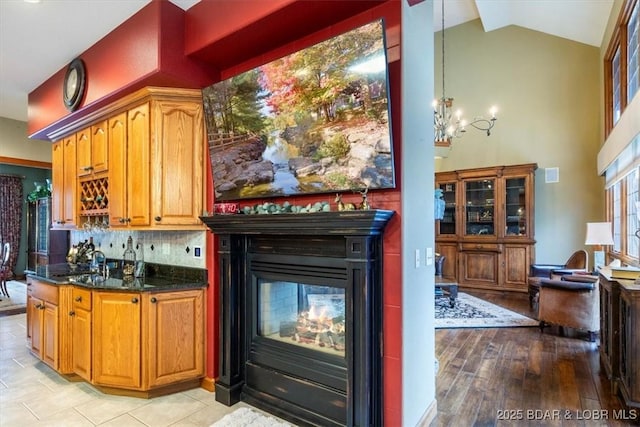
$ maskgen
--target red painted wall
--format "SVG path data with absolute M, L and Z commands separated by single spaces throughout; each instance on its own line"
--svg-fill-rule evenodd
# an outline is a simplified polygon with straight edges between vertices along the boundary
M 184 54 L 184 11 L 169 1 L 153 1 L 86 51 L 79 56 L 84 60 L 87 73 L 86 94 L 78 110 L 70 114 L 64 106 L 62 99 L 62 88 L 66 67 L 58 72 L 29 94 L 28 123 L 27 130 L 31 138 L 49 139 L 50 132 L 75 121 L 89 113 L 145 86 L 167 86 L 193 88 L 200 88 L 217 75 L 217 71 L 209 65 L 194 59 L 186 58 Z
M 389 1 L 337 23 L 279 46 L 275 47 L 268 51 L 254 52 L 252 57 L 234 64 L 227 64 L 229 57 L 219 58 L 220 52 L 227 53 L 225 34 L 221 34 L 217 39 L 211 34 L 200 36 L 201 43 L 207 43 L 218 39 L 219 54 L 207 59 L 218 66 L 227 65 L 220 68 L 220 81 L 298 50 L 377 19 L 384 18 L 387 32 L 387 47 L 390 60 L 389 69 L 389 78 L 392 112 L 391 116 L 396 180 L 396 189 L 369 192 L 369 201 L 374 208 L 394 210 L 396 213 L 385 230 L 384 241 L 383 307 L 384 319 L 384 389 L 379 392 L 384 393 L 384 413 L 385 425 L 394 426 L 402 424 L 402 305 L 401 218 L 401 137 L 401 65 L 399 56 L 400 42 L 400 3 L 396 1 Z M 334 207 L 332 195 L 315 195 L 303 197 L 288 197 L 286 200 L 295 205 L 304 205 L 318 201 L 330 201 Z M 234 35 L 233 40 L 243 46 L 250 44 L 254 36 L 239 29 L 241 35 Z M 208 15 L 198 5 L 211 5 L 213 2 L 203 2 L 188 10 L 188 18 L 193 14 L 200 16 Z M 359 194 L 343 194 L 344 202 L 358 203 L 360 199 Z M 289 28 L 288 22 L 306 22 L 290 15 L 285 22 L 278 22 L 282 28 Z M 195 55 L 214 55 L 207 46 L 195 51 Z M 217 276 L 213 276 L 213 291 L 217 300 L 218 285 Z M 226 22 L 226 28 L 243 28 L 241 23 Z M 262 200 L 252 200 L 241 203 L 241 206 L 257 204 Z M 247 14 L 230 14 L 238 19 L 248 20 Z M 187 34 L 195 30 L 188 19 Z M 209 271 L 215 268 L 213 264 L 214 258 L 210 257 Z M 217 374 L 217 363 L 212 367 L 214 378 Z M 210 246 L 209 253 L 216 253 Z M 211 204 L 207 210 L 213 211 Z M 236 56 L 245 56 L 245 52 Z M 217 334 L 217 316 L 215 321 Z M 323 2 L 306 2 L 306 4 Z M 216 27 L 212 24 L 209 29 Z M 196 44 L 192 41 L 192 48 Z

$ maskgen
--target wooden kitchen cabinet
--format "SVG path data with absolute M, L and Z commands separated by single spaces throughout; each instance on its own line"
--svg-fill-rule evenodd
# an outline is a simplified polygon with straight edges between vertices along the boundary
M 203 111 L 201 102 L 179 102 L 159 99 L 153 103 L 153 119 L 155 136 L 152 160 L 152 191 L 153 223 L 158 226 L 172 225 L 187 226 L 201 226 L 200 218 L 203 208 L 203 183 L 204 149 Z
M 141 389 L 142 383 L 141 362 L 141 313 L 140 294 L 129 292 L 113 292 L 93 291 L 93 298 L 93 382 L 97 385 L 112 387 L 132 389 Z
M 204 346 L 204 289 L 171 292 L 143 293 L 93 291 L 93 383 L 100 386 L 122 388 L 139 391 L 148 391 L 161 387 L 196 380 L 204 376 L 205 351 Z
M 446 256 L 443 276 L 456 281 L 461 285 L 481 289 L 527 291 L 529 266 L 533 263 L 535 254 L 534 221 L 534 175 L 537 164 L 524 164 L 441 172 L 436 174 L 436 188 L 442 189 L 445 202 L 444 219 L 436 221 L 436 251 Z
M 108 141 L 107 120 L 103 120 L 88 128 L 81 130 L 76 134 L 77 146 L 77 172 L 79 177 L 103 173 L 108 170 Z
M 62 139 L 52 145 L 52 228 L 75 228 L 77 223 L 76 214 L 76 204 L 78 196 L 77 185 L 76 162 L 76 135 L 74 134 Z
M 146 366 L 145 385 L 149 388 L 161 386 L 204 376 L 204 362 L 205 358 L 204 341 L 204 294 L 202 290 L 189 291 L 143 294 L 146 309 L 145 314 L 146 319 L 143 337 L 143 350 L 148 356 Z
M 76 129 L 72 124 L 56 137 L 62 138 L 53 145 L 53 219 L 55 228 L 81 228 L 87 222 L 97 223 L 96 216 L 113 228 L 181 230 L 188 229 L 205 229 L 200 219 L 205 205 L 205 166 L 207 161 L 201 90 L 191 89 L 146 87 L 100 109 L 92 114 L 96 121 L 92 123 L 81 122 Z
M 204 205 L 204 135 L 201 96 L 199 92 L 190 90 L 166 90 L 146 88 L 149 95 L 144 103 L 131 107 L 124 113 L 109 120 L 109 132 L 111 165 L 109 172 L 110 203 L 109 207 L 110 225 L 116 228 L 199 229 L 204 227 L 199 219 Z M 121 139 L 121 144 L 112 143 L 111 139 Z
M 92 296 L 90 290 L 74 287 L 72 293 L 72 311 L 68 312 L 72 318 L 71 322 L 72 326 L 73 345 L 72 352 L 72 369 L 75 374 L 90 382 L 92 378 L 92 314 L 91 310 L 92 304 Z
M 151 151 L 150 104 L 146 102 L 109 120 L 110 139 L 113 134 L 114 142 L 110 144 L 110 155 L 112 159 L 112 167 L 109 172 L 110 190 L 110 201 L 109 206 L 110 226 L 117 228 L 133 226 L 147 227 L 151 224 L 150 215 L 151 198 L 150 177 L 152 166 L 150 162 Z
M 205 288 L 157 292 L 115 291 L 60 284 L 52 284 L 27 276 L 27 339 L 32 354 L 60 373 L 72 378 L 81 378 L 107 392 L 145 397 L 197 387 L 205 373 Z
M 63 372 L 68 371 L 68 364 L 65 359 L 68 353 L 69 337 L 68 328 L 69 324 L 64 317 L 60 315 L 60 306 L 65 307 L 70 293 L 70 287 L 61 287 L 30 279 L 28 295 L 28 307 L 27 334 L 30 339 L 30 349 L 32 354 L 54 369 Z

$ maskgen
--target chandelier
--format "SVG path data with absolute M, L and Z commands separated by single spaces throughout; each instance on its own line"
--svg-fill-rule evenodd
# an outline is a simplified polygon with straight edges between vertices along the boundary
M 468 122 L 462 118 L 462 113 L 459 109 L 453 115 L 453 98 L 445 97 L 445 47 L 444 14 L 444 0 L 442 0 L 442 33 L 441 37 L 442 43 L 442 97 L 433 101 L 434 117 L 434 133 L 435 145 L 439 147 L 449 147 L 454 137 L 460 138 L 466 130 L 467 125 L 485 132 L 489 137 L 494 126 L 497 119 L 496 115 L 497 109 L 493 106 L 490 111 L 491 118 L 477 117 Z

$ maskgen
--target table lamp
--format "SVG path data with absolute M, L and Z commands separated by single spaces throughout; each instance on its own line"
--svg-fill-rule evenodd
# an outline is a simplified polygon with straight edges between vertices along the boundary
M 605 265 L 605 253 L 603 249 L 603 245 L 614 245 L 610 222 L 594 222 L 592 223 L 587 223 L 587 227 L 585 245 L 594 245 L 594 271 Z

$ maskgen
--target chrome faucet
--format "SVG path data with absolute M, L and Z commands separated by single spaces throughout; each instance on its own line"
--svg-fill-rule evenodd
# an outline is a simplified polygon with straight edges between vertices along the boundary
M 100 274 L 104 279 L 108 278 L 109 271 L 105 254 L 99 250 L 94 250 L 92 254 L 91 265 L 91 271 Z M 101 259 L 102 266 L 100 266 L 100 262 L 99 259 Z

